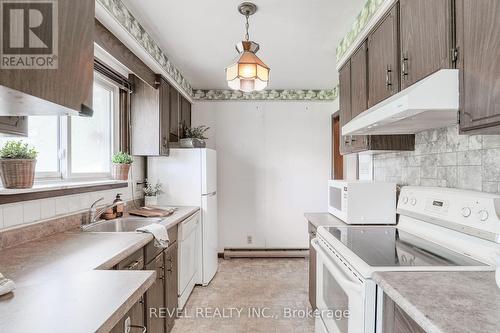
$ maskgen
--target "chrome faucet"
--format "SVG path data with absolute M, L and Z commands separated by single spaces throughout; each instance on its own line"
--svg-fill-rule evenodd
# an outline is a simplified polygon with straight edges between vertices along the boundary
M 121 204 L 125 205 L 125 203 L 123 202 L 113 202 L 112 204 L 108 205 L 103 208 L 99 210 L 97 209 L 97 205 L 100 201 L 104 200 L 104 198 L 100 198 L 93 203 L 92 204 L 89 210 L 89 220 L 87 225 L 89 225 L 98 221 L 100 217 L 105 211 L 118 205 Z

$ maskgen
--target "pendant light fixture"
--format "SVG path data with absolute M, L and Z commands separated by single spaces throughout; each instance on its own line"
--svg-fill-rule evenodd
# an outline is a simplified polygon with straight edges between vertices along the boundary
M 236 90 L 240 90 L 244 92 L 249 92 L 263 90 L 268 86 L 270 68 L 255 55 L 259 49 L 259 44 L 249 40 L 249 16 L 253 15 L 257 10 L 257 6 L 255 4 L 248 2 L 244 2 L 238 6 L 238 10 L 246 19 L 246 29 L 245 40 L 236 45 L 236 49 L 239 54 L 233 64 L 226 68 L 226 79 L 230 88 Z

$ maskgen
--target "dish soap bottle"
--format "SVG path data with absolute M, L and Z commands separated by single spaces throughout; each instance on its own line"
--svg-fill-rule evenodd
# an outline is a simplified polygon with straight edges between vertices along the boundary
M 121 195 L 123 194 L 117 194 L 115 199 L 113 202 L 114 206 L 115 205 L 113 209 L 116 216 L 117 217 L 123 217 L 125 204 L 121 198 Z

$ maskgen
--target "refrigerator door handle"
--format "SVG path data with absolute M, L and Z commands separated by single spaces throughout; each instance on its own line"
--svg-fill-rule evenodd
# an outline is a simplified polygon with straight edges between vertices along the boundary
M 211 197 L 216 195 L 218 193 L 216 191 L 206 194 L 201 195 L 204 197 Z

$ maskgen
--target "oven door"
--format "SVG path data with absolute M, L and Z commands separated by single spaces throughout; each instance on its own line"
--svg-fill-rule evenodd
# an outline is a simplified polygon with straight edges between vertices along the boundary
M 322 324 L 323 328 L 329 333 L 361 333 L 366 332 L 365 321 L 365 282 L 356 277 L 335 255 L 322 240 L 316 238 L 311 241 L 312 246 L 317 250 L 317 274 L 316 278 L 317 286 L 316 296 L 319 315 L 317 326 Z

